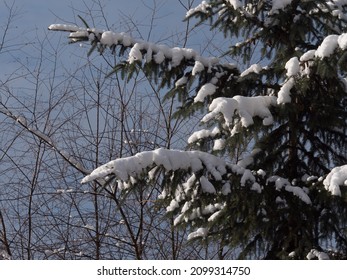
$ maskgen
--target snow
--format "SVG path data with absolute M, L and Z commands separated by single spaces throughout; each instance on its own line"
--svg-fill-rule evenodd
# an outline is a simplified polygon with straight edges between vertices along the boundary
M 142 60 L 142 56 L 141 49 L 143 48 L 141 43 L 136 43 L 131 49 L 129 54 L 128 61 L 130 64 L 135 62 L 136 61 Z
M 335 5 L 339 7 L 342 7 L 343 5 L 347 5 L 347 0 L 334 0 L 330 2 L 329 0 L 329 2 L 334 4 Z
M 301 180 L 304 182 L 309 182 L 318 180 L 318 177 L 316 176 L 311 176 L 313 175 L 309 176 L 308 174 L 306 174 L 302 176 Z
M 219 127 L 215 127 L 212 131 L 207 129 L 205 129 L 198 131 L 194 132 L 188 139 L 188 144 L 191 144 L 199 140 L 204 138 L 213 137 L 219 133 L 220 132 L 218 128 Z
M 300 67 L 299 60 L 297 57 L 293 57 L 286 63 L 285 68 L 287 71 L 286 75 L 289 77 L 297 75 L 300 71 Z
M 290 103 L 291 101 L 290 90 L 294 87 L 295 83 L 294 79 L 295 78 L 291 77 L 283 84 L 279 92 L 278 93 L 277 104 L 281 104 Z
M 184 189 L 185 193 L 188 193 L 189 190 L 192 189 L 193 185 L 194 186 L 196 182 L 196 175 L 194 174 L 190 177 L 189 178 L 185 183 L 182 184 L 182 185 Z
M 254 182 L 251 187 L 250 189 L 259 193 L 261 193 L 263 188 L 262 189 L 261 185 L 256 182 Z
M 185 202 L 185 203 L 181 210 L 181 213 L 185 213 L 186 212 L 190 209 L 191 205 L 191 203 L 192 202 L 189 201 Z
M 179 208 L 179 203 L 175 200 L 173 200 L 171 201 L 169 206 L 167 206 L 166 210 L 167 212 L 171 212 L 178 208 Z
M 286 71 L 287 69 L 286 75 L 288 78 L 282 85 L 280 90 L 278 93 L 277 105 L 289 103 L 291 102 L 291 90 L 294 86 L 295 85 L 295 81 L 294 77 L 300 74 L 309 74 L 309 65 L 305 65 L 303 70 L 301 70 L 300 66 L 300 62 L 305 62 L 313 59 L 316 54 L 317 56 L 317 51 L 313 50 L 311 50 L 301 55 L 300 59 L 297 57 L 293 57 L 286 62 L 285 67 Z
M 346 20 L 346 18 L 343 5 L 346 5 L 346 1 L 342 0 L 335 0 L 333 1 L 326 1 L 326 4 L 328 8 L 324 7 L 321 5 L 319 6 L 322 6 L 322 10 L 325 12 L 331 12 L 331 14 L 341 20 Z
M 107 32 L 103 32 L 101 37 L 100 42 L 105 45 L 112 46 L 110 45 L 118 44 L 119 40 L 120 42 L 122 38 L 122 36 L 119 36 L 121 35 L 110 31 L 105 31 Z M 91 39 L 95 38 L 94 37 L 90 38 Z
M 277 204 L 284 204 L 285 206 L 286 202 L 286 201 L 280 197 L 278 195 L 275 200 Z
M 255 178 L 251 171 L 247 169 L 246 169 L 243 174 L 240 181 L 241 186 L 245 186 L 247 181 L 249 181 L 253 183 L 255 182 Z
M 73 189 L 65 189 L 67 190 L 63 189 L 56 189 L 56 193 L 60 194 L 69 193 L 73 192 Z
M 164 63 L 162 62 L 165 60 L 165 56 L 163 52 L 162 51 L 158 51 L 154 56 L 153 54 L 154 61 L 158 64 Z
M 215 65 L 219 63 L 219 58 L 215 57 L 204 57 L 196 55 L 196 61 L 197 61 L 201 62 L 204 66 L 208 68 L 208 73 L 211 73 L 211 68 Z
M 84 29 L 79 27 L 75 25 L 63 24 L 51 24 L 48 28 L 49 30 L 56 31 L 65 31 L 74 32 L 84 30 Z
M 187 220 L 193 220 L 201 217 L 201 213 L 200 208 L 196 208 L 192 209 L 192 210 L 188 218 L 189 219 L 185 218 Z
M 217 211 L 218 210 L 214 204 L 208 204 L 208 205 L 203 207 L 201 211 L 201 214 L 206 215 L 211 214 Z
M 312 259 L 318 258 L 318 260 L 330 260 L 329 255 L 324 252 L 321 252 L 315 249 L 313 249 L 307 254 L 306 258 L 309 260 L 313 260 Z
M 206 1 L 202 1 L 199 5 L 194 8 L 191 9 L 187 11 L 186 15 L 186 19 L 187 18 L 195 13 L 199 12 L 203 13 L 207 13 L 209 8 L 212 6 Z
M 174 220 L 174 226 L 176 226 L 181 223 L 184 219 L 185 218 L 184 214 L 181 214 L 177 216 Z
M 339 36 L 334 34 L 335 35 L 330 35 L 326 37 L 316 51 L 315 56 L 321 58 L 328 57 L 333 54 L 338 45 L 338 40 Z
M 203 238 L 207 236 L 208 233 L 208 229 L 206 228 L 198 228 L 197 231 L 193 232 L 188 235 L 188 240 L 191 240 L 199 237 L 203 237 Z
M 299 198 L 304 202 L 309 205 L 313 203 L 305 191 L 301 188 L 296 186 L 292 186 L 287 179 L 277 176 L 272 176 L 266 181 L 269 182 L 274 182 L 275 184 L 276 190 L 278 190 L 279 191 L 284 189 L 286 191 L 292 193 Z
M 266 172 L 264 170 L 260 169 L 258 170 L 257 171 L 257 175 L 262 176 L 260 177 L 265 177 L 266 176 Z
M 216 139 L 214 142 L 213 151 L 219 151 L 224 149 L 226 144 L 226 140 L 224 139 Z
M 216 192 L 216 191 L 213 185 L 205 176 L 201 176 L 200 178 L 200 182 L 202 189 L 203 192 L 206 193 L 215 194 Z
M 332 55 L 336 49 L 338 47 L 344 51 L 347 47 L 347 33 L 342 33 L 344 34 L 338 35 L 334 34 L 326 36 L 320 45 L 317 49 L 318 50 L 310 50 L 305 53 L 300 57 L 300 61 L 307 61 L 312 60 L 315 58 L 313 57 L 322 58 L 328 57 Z
M 347 165 L 343 165 L 343 166 L 333 168 L 329 174 L 327 176 L 323 182 L 324 185 L 327 190 L 333 194 L 331 195 L 340 196 L 341 196 L 341 192 L 340 187 L 344 185 L 347 186 Z
M 203 102 L 206 97 L 214 94 L 217 88 L 214 84 L 210 83 L 206 83 L 208 84 L 203 85 L 198 92 L 195 98 L 194 99 L 194 103 L 201 102 Z
M 227 125 L 232 125 L 235 112 L 240 116 L 242 126 L 248 127 L 254 123 L 253 117 L 259 117 L 263 119 L 263 125 L 271 125 L 273 122 L 273 118 L 271 113 L 268 107 L 276 105 L 276 97 L 272 96 L 264 96 L 246 97 L 237 95 L 232 98 L 228 98 L 220 97 L 213 100 L 210 105 L 209 108 L 210 113 L 209 113 L 203 117 L 202 122 L 207 122 L 221 113 L 222 114 Z
M 175 67 L 179 65 L 183 59 L 184 57 L 183 50 L 180 48 L 176 47 L 171 50 L 172 54 L 172 64 L 171 62 L 172 67 Z
M 130 176 L 135 177 L 140 176 L 146 168 L 153 168 L 153 166 L 161 166 L 168 171 L 174 171 L 180 169 L 191 169 L 193 173 L 204 169 L 208 171 L 216 180 L 220 180 L 222 175 L 226 173 L 226 163 L 221 159 L 208 153 L 197 151 L 189 151 L 171 150 L 160 148 L 152 151 L 142 152 L 130 157 L 116 159 L 105 164 L 97 168 L 90 174 L 82 179 L 81 183 L 85 183 L 111 175 L 115 175 L 119 179 L 124 181 L 129 180 Z
M 182 77 L 175 82 L 175 87 L 180 87 L 186 85 L 188 81 L 188 78 L 185 76 Z
M 221 191 L 223 195 L 227 195 L 231 193 L 231 187 L 230 182 L 229 184 L 228 182 L 224 184 L 222 188 L 222 191 Z
M 221 216 L 222 213 L 223 215 L 223 211 L 221 210 L 218 211 L 213 214 L 208 218 L 208 222 L 212 222 L 214 221 Z
M 347 33 L 343 33 L 345 34 L 341 34 L 338 38 L 338 46 L 343 50 L 345 50 L 347 47 Z
M 317 49 L 310 50 L 304 53 L 298 60 L 297 56 L 292 58 L 286 63 L 285 68 L 287 71 L 286 75 L 288 78 L 283 84 L 278 94 L 278 98 L 277 103 L 280 104 L 291 103 L 291 95 L 290 90 L 295 86 L 295 81 L 293 77 L 299 74 L 302 75 L 310 75 L 310 68 L 313 64 L 313 60 L 316 58 L 323 59 L 331 56 L 338 47 L 344 51 L 347 47 L 347 34 L 344 33 L 340 35 L 333 34 L 326 37 L 324 39 Z
M 205 68 L 204 64 L 201 62 L 197 60 L 197 62 L 196 60 L 194 66 L 192 70 L 192 75 L 194 76 L 199 73 L 203 71 Z
M 117 33 L 112 31 L 108 31 L 86 28 L 81 28 L 74 25 L 56 24 L 49 25 L 49 30 L 73 32 L 69 36 L 72 41 L 84 40 L 89 39 L 92 43 L 96 38 L 100 38 L 100 44 L 104 46 L 111 47 L 118 45 L 122 45 L 126 47 L 131 47 L 131 49 L 127 60 L 130 64 L 136 61 L 140 61 L 145 58 L 147 63 L 153 61 L 158 64 L 163 63 L 167 58 L 171 63 L 171 67 L 177 67 L 184 60 L 194 60 L 196 64 L 194 71 L 194 75 L 203 70 L 204 67 L 208 68 L 208 72 L 211 72 L 211 68 L 215 65 L 219 63 L 219 59 L 215 57 L 201 57 L 195 50 L 187 48 L 181 48 L 177 47 L 171 48 L 165 45 L 156 44 L 133 38 L 123 32 L 121 33 Z M 199 5 L 197 9 L 202 11 L 210 6 L 205 0 L 203 3 Z
M 306 61 L 313 60 L 315 56 L 316 50 L 309 50 L 300 57 L 300 61 Z
M 262 67 L 260 64 L 254 64 L 252 65 L 247 69 L 240 74 L 240 77 L 243 77 L 250 74 L 250 73 L 254 73 L 259 74 L 263 68 Z
M 153 57 L 153 51 L 150 45 L 147 49 L 147 51 L 145 55 L 145 57 L 146 63 L 150 63 L 152 61 Z
M 232 98 L 228 98 L 218 97 L 213 100 L 210 105 L 209 108 L 210 113 L 204 116 L 202 120 L 202 122 L 207 122 L 214 118 L 219 114 L 221 113 L 222 114 L 227 125 L 231 125 L 232 123 L 235 110 L 237 110 L 238 106 L 238 101 Z
M 128 47 L 132 45 L 133 43 L 133 39 L 130 37 L 131 36 L 123 32 L 120 33 L 120 34 L 122 37 L 122 44 L 126 47 Z
M 236 10 L 242 7 L 242 2 L 239 0 L 226 0 L 228 1 L 230 5 L 232 5 L 235 10 Z
M 268 125 L 273 123 L 272 118 L 273 118 L 269 109 L 270 105 L 275 105 L 276 97 L 264 96 L 248 97 L 240 96 L 233 97 L 238 103 L 238 112 L 241 118 L 242 126 L 247 127 L 253 124 L 253 117 L 257 116 L 262 118 L 266 121 L 264 122 Z

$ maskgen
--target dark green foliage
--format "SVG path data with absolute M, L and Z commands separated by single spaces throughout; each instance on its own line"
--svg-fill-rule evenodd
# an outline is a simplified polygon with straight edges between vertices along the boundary
M 302 177 L 306 174 L 319 176 L 329 173 L 332 167 L 345 164 L 347 160 L 346 88 L 341 79 L 345 74 L 346 51 L 336 50 L 333 56 L 312 61 L 309 74 L 295 78 L 295 84 L 291 91 L 291 103 L 281 105 L 272 111 L 275 119 L 275 126 L 267 128 L 256 122 L 250 129 L 243 129 L 229 140 L 226 131 L 227 147 L 222 152 L 230 156 L 237 145 L 253 138 L 253 146 L 262 149 L 255 157 L 252 167 L 256 170 L 261 168 L 270 174 L 275 174 L 294 182 L 299 187 L 309 189 L 312 206 L 308 205 L 284 191 L 278 193 L 272 183 L 262 182 L 264 190 L 260 196 L 252 192 L 246 193 L 233 185 L 232 193 L 220 221 L 213 223 L 211 236 L 223 236 L 223 241 L 228 240 L 230 246 L 241 249 L 240 258 L 247 258 L 257 253 L 266 258 L 288 258 L 288 253 L 295 252 L 295 258 L 305 258 L 310 249 L 315 248 L 321 250 L 327 241 L 337 242 L 336 247 L 341 253 L 340 257 L 346 256 L 346 194 L 344 190 L 341 198 L 332 196 L 325 190 L 320 182 L 307 186 Z M 212 28 L 219 28 L 226 37 L 235 36 L 241 39 L 241 43 L 231 47 L 229 55 L 242 57 L 244 63 L 248 63 L 256 47 L 268 69 L 220 85 L 218 95 L 229 97 L 238 94 L 245 96 L 265 95 L 270 91 L 278 91 L 282 82 L 286 79 L 284 66 L 289 59 L 295 56 L 299 57 L 309 50 L 317 49 L 327 35 L 346 30 L 346 22 L 332 15 L 330 6 L 324 1 L 292 1 L 291 5 L 270 15 L 271 1 L 245 1 L 253 7 L 252 15 L 246 15 L 230 6 L 222 7 L 220 1 L 211 1 L 211 9 L 208 15 L 212 23 Z M 197 17 L 204 23 L 206 14 L 197 13 Z M 281 206 L 276 200 L 279 196 L 285 203 Z M 199 141 L 211 142 L 214 137 Z M 200 143 L 200 147 L 209 147 L 205 144 Z

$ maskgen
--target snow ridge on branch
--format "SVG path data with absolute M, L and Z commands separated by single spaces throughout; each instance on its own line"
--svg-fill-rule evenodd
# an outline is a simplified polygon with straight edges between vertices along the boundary
M 192 173 L 200 171 L 206 168 L 208 172 L 212 175 L 215 180 L 221 180 L 223 175 L 227 172 L 226 167 L 227 165 L 225 161 L 208 153 L 197 151 L 168 150 L 163 148 L 161 148 L 151 151 L 142 152 L 130 157 L 116 159 L 105 164 L 96 169 L 82 180 L 82 183 L 85 183 L 114 174 L 118 178 L 121 180 L 126 181 L 130 179 L 130 177 L 139 177 L 147 169 L 156 166 L 162 166 L 167 171 L 175 171 L 180 169 L 185 170 L 191 169 Z
M 252 171 L 243 167 L 242 164 L 230 164 L 221 158 L 205 152 L 197 151 L 167 150 L 169 149 L 160 148 L 152 151 L 141 152 L 133 156 L 116 159 L 105 164 L 97 168 L 91 173 L 83 178 L 81 182 L 82 184 L 97 180 L 103 179 L 113 175 L 119 180 L 124 181 L 131 181 L 131 179 L 139 177 L 145 173 L 150 173 L 153 168 L 160 166 L 164 168 L 166 172 L 170 171 L 185 170 L 195 174 L 201 171 L 205 171 L 212 180 L 219 181 L 223 181 L 228 174 L 233 174 L 241 176 L 240 182 L 242 186 L 246 186 L 246 181 L 250 184 L 252 190 L 261 193 L 262 187 L 256 181 L 256 175 L 253 175 Z M 284 189 L 288 192 L 298 196 L 304 203 L 311 204 L 310 198 L 301 188 L 291 186 L 288 181 L 279 177 L 271 177 L 268 182 L 276 182 L 276 190 Z M 200 177 L 200 183 L 204 192 L 213 193 L 217 193 L 207 176 Z
M 127 60 L 130 64 L 145 59 L 147 63 L 153 61 L 158 64 L 163 63 L 165 59 L 171 60 L 171 66 L 174 67 L 178 66 L 183 60 L 191 60 L 199 62 L 202 66 L 210 69 L 215 65 L 219 64 L 219 59 L 215 57 L 201 57 L 195 50 L 187 48 L 181 48 L 177 47 L 171 48 L 165 45 L 161 45 L 133 38 L 125 33 L 118 33 L 111 31 L 100 30 L 92 28 L 82 28 L 74 25 L 58 24 L 53 24 L 48 27 L 48 30 L 70 32 L 69 38 L 72 42 L 89 41 L 93 44 L 99 44 L 102 46 L 111 48 L 118 45 L 131 48 L 129 55 Z M 144 57 L 143 53 L 147 53 Z

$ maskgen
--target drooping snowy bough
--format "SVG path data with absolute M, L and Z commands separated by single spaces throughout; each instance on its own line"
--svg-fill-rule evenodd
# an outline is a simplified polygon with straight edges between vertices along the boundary
M 301 188 L 296 186 L 292 186 L 288 180 L 277 176 L 273 176 L 265 180 L 265 175 L 261 170 L 255 172 L 243 167 L 242 164 L 231 164 L 220 158 L 205 152 L 195 151 L 191 151 L 169 150 L 161 148 L 153 151 L 142 152 L 130 157 L 117 159 L 109 162 L 96 169 L 89 175 L 83 178 L 82 183 L 86 183 L 96 180 L 105 179 L 112 185 L 116 184 L 118 188 L 124 190 L 131 189 L 131 187 L 136 186 L 137 178 L 146 177 L 148 181 L 154 179 L 162 168 L 164 175 L 168 177 L 168 183 L 164 185 L 163 190 L 158 199 L 168 201 L 167 212 L 178 212 L 177 216 L 175 220 L 175 225 L 184 221 L 188 222 L 196 219 L 200 220 L 204 217 L 208 222 L 212 222 L 220 215 L 225 206 L 225 199 L 236 188 L 244 189 L 246 194 L 250 191 L 261 195 L 265 187 L 277 190 L 279 197 L 283 191 L 292 194 L 306 204 L 310 205 L 311 201 L 307 193 Z M 207 195 L 206 206 L 203 206 L 203 196 Z M 205 228 L 203 232 L 208 233 L 208 228 Z M 201 228 L 197 230 L 200 232 Z

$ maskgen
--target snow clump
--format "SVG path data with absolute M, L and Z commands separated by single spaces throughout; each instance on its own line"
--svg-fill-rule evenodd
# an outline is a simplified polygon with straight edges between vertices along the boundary
M 194 103 L 201 102 L 203 102 L 206 97 L 214 94 L 217 88 L 214 84 L 210 83 L 206 83 L 208 84 L 203 85 L 198 92 L 195 98 L 194 99 Z
M 273 122 L 273 117 L 269 109 L 270 106 L 276 106 L 276 97 L 272 96 L 266 96 L 246 97 L 237 95 L 232 98 L 228 98 L 220 97 L 213 100 L 209 107 L 209 113 L 203 117 L 202 122 L 207 122 L 221 114 L 223 115 L 225 122 L 227 126 L 233 125 L 233 121 L 235 113 L 239 115 L 242 127 L 248 127 L 254 123 L 253 118 L 255 117 L 259 117 L 263 119 L 263 125 L 271 125 Z M 232 129 L 232 134 L 235 134 L 236 129 Z
M 190 169 L 195 172 L 205 169 L 217 180 L 221 180 L 222 176 L 226 173 L 226 164 L 224 160 L 208 153 L 197 151 L 189 151 L 171 150 L 161 148 L 151 151 L 142 152 L 130 157 L 116 159 L 105 164 L 99 167 L 82 179 L 81 183 L 85 183 L 111 175 L 115 175 L 119 179 L 125 181 L 129 180 L 130 177 L 137 177 L 141 175 L 146 168 L 153 168 L 153 166 L 161 166 L 168 171 L 174 171 L 180 169 Z
M 324 253 L 326 252 L 321 252 L 315 249 L 313 249 L 307 254 L 306 258 L 309 260 L 313 260 L 312 259 L 318 258 L 318 260 L 328 260 L 330 259 L 328 254 Z
M 252 65 L 247 69 L 240 74 L 240 77 L 243 77 L 250 74 L 250 73 L 254 73 L 259 74 L 263 68 L 262 67 L 260 64 L 254 64 Z
M 285 68 L 287 71 L 286 75 L 289 77 L 297 75 L 300 71 L 300 67 L 299 60 L 297 57 L 293 57 L 286 63 Z
M 277 176 L 272 176 L 266 181 L 269 182 L 274 182 L 275 184 L 275 189 L 279 191 L 283 189 L 288 192 L 292 193 L 299 198 L 304 202 L 309 205 L 313 203 L 305 191 L 301 188 L 296 186 L 292 186 L 288 180 L 284 178 Z
M 188 236 L 188 241 L 196 238 L 202 237 L 206 237 L 208 233 L 208 229 L 206 228 L 197 228 L 199 229 L 194 232 L 190 233 Z
M 324 185 L 327 190 L 333 194 L 331 195 L 340 196 L 341 196 L 341 193 L 340 186 L 344 185 L 347 186 L 347 165 L 342 165 L 344 166 L 336 167 L 331 170 L 331 171 L 327 176 L 323 182 Z
M 326 37 L 316 51 L 315 56 L 320 58 L 329 57 L 335 50 L 338 44 L 338 40 L 339 36 L 337 35 L 330 35 Z
M 199 5 L 194 8 L 191 9 L 187 11 L 186 15 L 186 19 L 187 18 L 194 14 L 195 13 L 199 12 L 204 13 L 208 13 L 208 9 L 212 7 L 211 6 L 207 1 L 202 1 Z
M 242 7 L 242 2 L 239 0 L 228 0 L 229 4 L 232 5 L 235 10 Z

